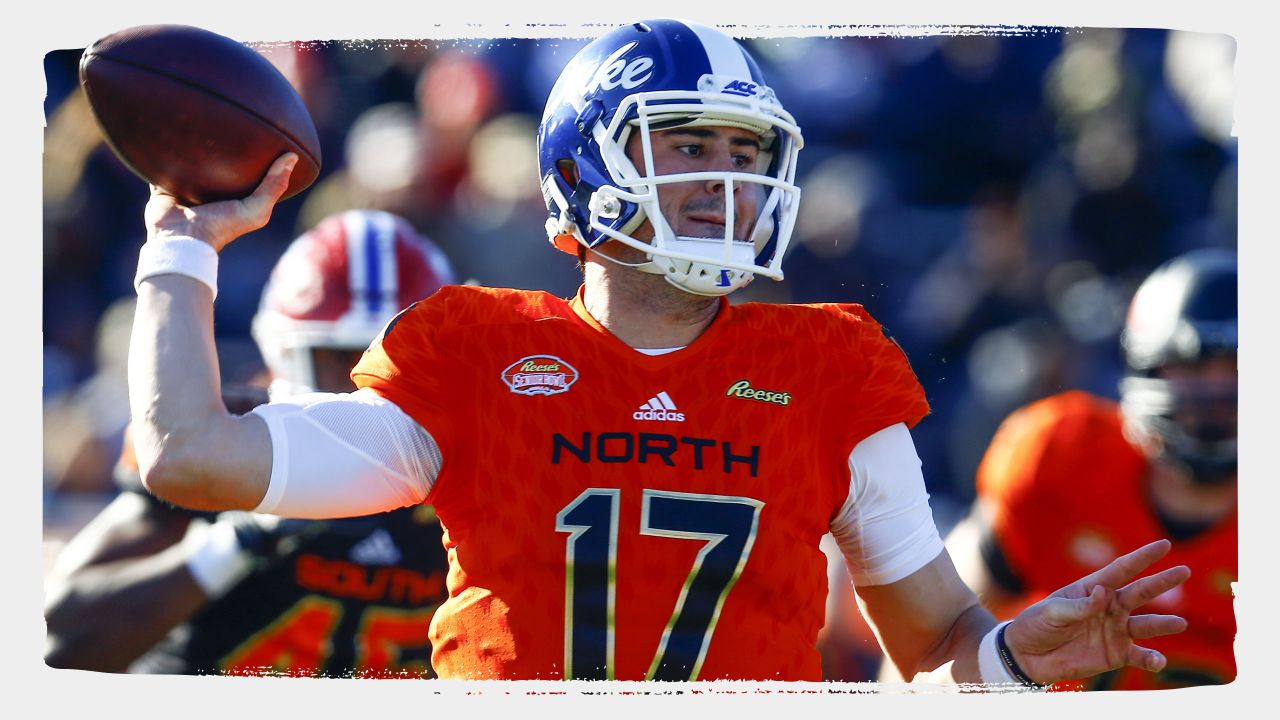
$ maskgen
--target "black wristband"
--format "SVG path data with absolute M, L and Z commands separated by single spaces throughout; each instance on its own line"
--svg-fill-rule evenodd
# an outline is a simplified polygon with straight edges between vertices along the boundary
M 1033 680 L 1019 667 L 1005 641 L 1004 635 L 1009 623 L 1006 623 L 1000 626 L 996 636 L 996 645 L 1001 658 L 1010 672 L 1019 683 L 1027 687 L 1042 688 L 1046 686 Z

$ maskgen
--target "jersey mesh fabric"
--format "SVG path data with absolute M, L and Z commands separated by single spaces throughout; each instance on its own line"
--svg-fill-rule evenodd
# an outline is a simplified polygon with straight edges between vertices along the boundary
M 1006 616 L 1104 565 L 1116 556 L 1166 536 L 1145 491 L 1146 459 L 1125 440 L 1117 405 L 1081 392 L 1070 392 L 1035 403 L 1010 416 L 1000 428 L 979 468 L 978 496 L 991 511 L 994 540 L 1028 593 L 1018 606 L 1000 614 Z M 1147 570 L 1151 572 L 1185 563 L 1193 571 L 1187 583 L 1147 604 L 1139 612 L 1179 614 L 1189 620 L 1186 632 L 1141 642 L 1165 654 L 1169 664 L 1158 674 L 1130 668 L 1091 678 L 1086 687 L 1112 689 L 1147 689 L 1230 682 L 1235 676 L 1233 645 L 1235 630 L 1231 585 L 1237 574 L 1237 522 L 1235 512 L 1204 533 L 1185 541 L 1175 541 L 1169 554 Z M 1064 683 L 1063 688 L 1083 687 L 1084 683 Z
M 557 679 L 571 677 L 819 680 L 822 674 L 814 640 L 823 622 L 827 564 L 818 544 L 849 493 L 849 453 L 860 440 L 895 423 L 913 425 L 928 412 L 923 393 L 901 351 L 859 306 L 721 305 L 714 323 L 688 347 L 657 357 L 635 352 L 598 325 L 575 298 L 571 303 L 544 293 L 449 286 L 400 315 L 352 371 L 357 385 L 382 393 L 419 422 L 439 442 L 444 463 L 430 497 L 444 526 L 450 561 L 449 598 L 432 621 L 433 663 L 443 678 Z
M 441 464 L 440 450 L 432 438 L 406 416 L 392 416 L 386 421 L 379 422 L 380 432 L 370 432 L 370 424 L 375 416 L 384 417 L 381 412 L 360 412 L 361 407 L 367 409 L 376 403 L 358 405 L 330 401 L 311 406 L 307 411 L 316 422 L 364 453 L 385 463 L 396 472 L 407 477 L 422 478 L 424 487 L 428 492 Z M 354 397 L 372 394 L 355 392 Z M 406 422 L 397 422 L 402 417 Z

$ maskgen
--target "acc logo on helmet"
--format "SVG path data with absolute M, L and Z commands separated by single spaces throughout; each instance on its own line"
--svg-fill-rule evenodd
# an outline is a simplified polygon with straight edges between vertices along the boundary
M 730 94 L 739 96 L 748 97 L 756 95 L 757 84 L 745 81 L 737 80 L 732 80 L 726 84 L 722 90 L 722 93 Z

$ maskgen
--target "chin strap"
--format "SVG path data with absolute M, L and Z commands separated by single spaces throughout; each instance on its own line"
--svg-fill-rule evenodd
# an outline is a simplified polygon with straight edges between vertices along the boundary
M 651 274 L 662 275 L 672 285 L 692 294 L 710 297 L 726 295 L 749 284 L 755 278 L 752 272 L 721 267 L 722 259 L 696 252 L 711 244 L 718 249 L 724 247 L 723 239 L 676 236 L 661 215 L 653 220 L 656 233 L 667 239 L 654 249 L 661 251 L 671 249 L 696 258 L 674 259 L 661 254 L 648 253 L 648 260 L 638 263 L 629 263 L 602 252 L 597 253 L 615 264 Z M 578 245 L 589 247 L 573 219 L 566 199 L 552 176 L 548 174 L 542 185 L 544 199 L 559 210 L 558 216 L 547 218 L 545 228 L 551 245 L 564 252 L 576 255 Z M 593 224 L 599 216 L 616 217 L 620 201 L 618 189 L 605 187 L 593 194 L 590 202 Z M 731 258 L 731 262 L 741 265 L 749 261 L 754 264 L 755 243 L 745 243 L 733 248 L 737 254 L 748 256 Z M 627 226 L 637 225 L 645 216 L 642 199 L 626 193 L 628 202 L 636 202 L 640 207 Z M 618 242 L 642 251 L 646 249 L 615 238 Z M 602 230 L 607 236 L 616 231 Z
M 651 274 L 661 275 L 665 275 L 665 271 L 661 268 L 651 259 L 638 263 L 629 263 L 597 249 L 593 249 L 597 255 L 606 259 L 613 264 Z

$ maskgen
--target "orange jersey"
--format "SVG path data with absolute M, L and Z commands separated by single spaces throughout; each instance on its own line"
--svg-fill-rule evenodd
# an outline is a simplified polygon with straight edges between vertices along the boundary
M 1030 405 L 1009 417 L 1001 426 L 979 468 L 977 493 L 994 510 L 993 535 L 1010 568 L 1026 588 L 1028 604 L 1094 571 L 1121 554 L 1167 535 L 1150 504 L 1144 483 L 1149 461 L 1124 438 L 1119 410 L 1115 403 L 1080 392 L 1068 392 Z M 1193 571 L 1187 583 L 1144 606 L 1139 612 L 1178 614 L 1188 619 L 1188 629 L 1182 633 L 1140 642 L 1165 654 L 1169 664 L 1160 674 L 1129 668 L 1090 679 L 1086 686 L 1098 689 L 1146 689 L 1230 682 L 1236 676 L 1233 648 L 1235 629 L 1230 583 L 1237 578 L 1237 521 L 1235 512 L 1207 531 L 1184 541 L 1174 541 L 1170 554 L 1149 569 L 1150 573 L 1184 563 Z
M 444 526 L 450 562 L 449 598 L 432 620 L 433 665 L 443 678 L 548 679 L 821 679 L 815 640 L 824 618 L 827 564 L 818 544 L 850 490 L 849 454 L 860 440 L 896 422 L 914 425 L 929 409 L 902 351 L 858 305 L 721 305 L 715 321 L 689 347 L 663 356 L 645 356 L 622 343 L 584 312 L 580 297 L 570 302 L 539 292 L 451 286 L 402 313 L 353 371 L 353 379 L 392 400 L 433 434 L 444 461 L 429 498 Z

